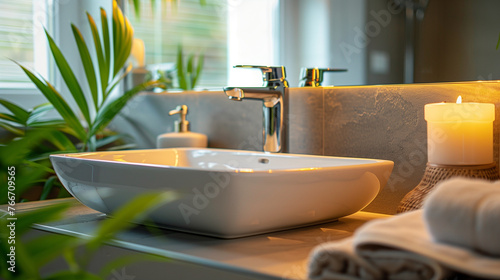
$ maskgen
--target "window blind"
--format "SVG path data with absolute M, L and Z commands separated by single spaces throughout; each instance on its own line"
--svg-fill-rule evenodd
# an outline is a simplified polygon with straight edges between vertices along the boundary
M 34 54 L 33 53 L 34 48 L 33 31 L 33 0 L 18 0 L 14 1 L 8 0 L 0 0 L 0 84 L 9 83 L 23 83 L 29 81 L 25 74 L 11 59 L 33 69 Z
M 151 1 L 140 1 L 140 18 L 136 17 L 133 8 L 127 3 L 125 11 L 134 28 L 134 37 L 142 39 L 145 44 L 146 64 L 170 63 L 175 65 L 178 44 L 182 44 L 185 61 L 190 53 L 197 55 L 202 53 L 205 55 L 204 66 L 197 88 L 208 88 L 225 86 L 227 78 L 227 45 L 226 0 L 207 0 L 205 5 L 201 5 L 199 0 L 178 0 L 176 5 L 168 1 L 153 1 L 157 7 L 151 8 Z

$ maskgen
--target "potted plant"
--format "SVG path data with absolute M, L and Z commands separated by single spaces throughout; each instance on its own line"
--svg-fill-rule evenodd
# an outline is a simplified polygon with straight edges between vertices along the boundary
M 93 17 L 87 13 L 88 23 L 92 33 L 92 40 L 87 43 L 79 29 L 75 25 L 71 25 L 74 39 L 79 52 L 91 98 L 87 101 L 86 95 L 76 77 L 75 73 L 50 34 L 45 31 L 50 51 L 64 82 L 71 93 L 71 97 L 77 105 L 77 109 L 73 110 L 66 99 L 62 95 L 51 83 L 39 75 L 23 66 L 19 65 L 33 83 L 47 99 L 50 103 L 37 106 L 30 110 L 25 110 L 13 103 L 0 99 L 0 102 L 10 113 L 0 114 L 0 126 L 19 138 L 30 137 L 30 131 L 50 129 L 52 134 L 47 139 L 27 154 L 23 163 L 46 171 L 46 176 L 33 184 L 44 185 L 40 195 L 41 199 L 47 198 L 54 185 L 61 187 L 48 161 L 48 156 L 52 153 L 88 151 L 95 151 L 100 148 L 117 142 L 124 135 L 118 135 L 106 129 L 111 120 L 117 115 L 130 99 L 139 92 L 155 86 L 162 86 L 156 81 L 149 81 L 135 87 L 120 95 L 115 92 L 120 82 L 131 71 L 131 66 L 124 67 L 131 50 L 133 35 L 133 28 L 114 0 L 110 26 L 106 11 L 101 7 L 100 14 L 101 20 L 100 33 Z M 40 120 L 44 114 L 51 109 L 55 109 L 63 119 Z M 97 63 L 92 62 L 91 53 L 97 58 Z M 84 116 L 82 120 L 77 116 Z

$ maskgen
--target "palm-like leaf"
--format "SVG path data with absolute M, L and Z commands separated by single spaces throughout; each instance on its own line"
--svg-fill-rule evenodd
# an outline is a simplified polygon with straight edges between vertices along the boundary
M 94 104 L 95 109 L 98 110 L 98 92 L 97 79 L 96 79 L 94 66 L 88 49 L 83 37 L 81 33 L 76 26 L 72 24 L 71 26 L 73 33 L 80 55 L 89 86 Z
M 108 83 L 107 81 L 110 77 L 110 68 L 111 54 L 110 37 L 108 21 L 107 16 L 105 10 L 102 8 L 100 9 L 101 13 L 101 24 L 104 49 L 104 56 L 108 62 L 108 63 L 104 65 L 103 73 L 101 75 L 101 81 L 106 80 L 102 87 L 102 91 L 105 99 L 106 97 L 106 91 Z
M 2 105 L 12 113 L 11 117 L 13 117 L 13 118 L 21 123 L 25 123 L 28 119 L 29 115 L 28 111 L 25 110 L 17 105 L 2 99 L 0 99 L 0 104 Z
M 71 109 L 71 108 L 56 89 L 47 81 L 44 78 L 40 79 L 33 73 L 26 68 L 20 65 L 22 69 L 36 86 L 49 101 L 59 113 L 71 128 L 75 131 L 78 138 L 83 141 L 87 138 L 86 132 L 84 128 L 75 114 Z
M 97 58 L 98 64 L 99 73 L 101 85 L 101 96 L 106 91 L 109 75 L 109 63 L 104 55 L 98 30 L 95 21 L 91 15 L 87 13 L 88 22 L 92 32 L 93 40 Z M 105 17 L 102 20 L 107 22 L 107 19 L 105 11 L 101 9 L 101 13 L 101 17 Z M 97 108 L 100 104 L 95 104 Z
M 60 72 L 65 83 L 68 87 L 73 97 L 85 119 L 89 123 L 91 122 L 89 110 L 85 95 L 73 71 L 69 65 L 66 59 L 48 32 L 45 29 L 46 36 L 48 40 L 52 55 Z M 86 63 L 82 59 L 82 64 Z
M 80 31 L 75 25 L 71 26 L 86 77 L 91 96 L 88 101 L 72 69 L 51 36 L 46 31 L 46 35 L 52 55 L 67 87 L 70 91 L 73 101 L 77 104 L 79 112 L 73 112 L 67 100 L 47 81 L 20 65 L 23 70 L 59 113 L 74 133 L 73 133 L 83 144 L 82 149 L 93 151 L 97 146 L 96 137 L 125 105 L 127 101 L 138 92 L 156 84 L 152 82 L 136 87 L 120 97 L 114 97 L 110 99 L 111 93 L 117 85 L 131 69 L 127 69 L 123 74 L 122 70 L 131 50 L 133 38 L 133 28 L 118 6 L 115 0 L 113 3 L 112 28 L 110 31 L 108 24 L 108 17 L 104 9 L 100 9 L 101 25 L 101 34 L 93 17 L 87 13 L 88 22 L 92 35 L 92 43 L 96 58 L 96 63 L 92 60 L 91 51 Z M 9 120 L 26 125 L 39 126 L 44 122 L 38 122 L 39 116 L 49 107 L 40 107 L 33 112 L 32 119 L 28 119 L 30 114 L 12 106 L 9 110 L 13 113 L 0 115 L 0 118 L 8 122 L 0 122 L 0 125 L 7 126 Z M 86 125 L 82 125 L 78 117 L 81 113 L 84 117 Z M 90 107 L 96 110 L 94 117 L 90 113 Z M 61 147 L 68 148 L 68 145 L 62 145 Z M 89 106 L 90 102 L 94 103 Z
M 29 112 L 29 116 L 26 122 L 27 126 L 31 126 L 40 123 L 39 120 L 42 117 L 49 111 L 54 109 L 54 107 L 49 103 L 45 103 L 39 105 L 35 107 Z

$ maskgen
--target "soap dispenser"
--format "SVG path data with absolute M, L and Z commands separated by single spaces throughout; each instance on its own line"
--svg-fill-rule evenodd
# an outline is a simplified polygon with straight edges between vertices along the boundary
M 189 122 L 185 119 L 188 112 L 188 108 L 187 105 L 181 105 L 176 107 L 176 109 L 170 111 L 169 115 L 180 114 L 180 120 L 175 120 L 175 132 L 162 134 L 157 137 L 157 148 L 163 148 L 186 147 L 192 147 L 207 148 L 207 136 L 203 134 L 199 133 L 191 132 L 189 129 Z

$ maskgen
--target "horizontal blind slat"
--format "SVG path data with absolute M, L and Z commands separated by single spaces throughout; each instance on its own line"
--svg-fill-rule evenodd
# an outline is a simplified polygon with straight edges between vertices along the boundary
M 33 68 L 33 0 L 0 0 L 0 83 L 27 82 L 29 80 L 19 66 L 9 60 L 12 59 L 31 69 Z

